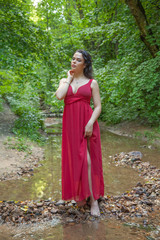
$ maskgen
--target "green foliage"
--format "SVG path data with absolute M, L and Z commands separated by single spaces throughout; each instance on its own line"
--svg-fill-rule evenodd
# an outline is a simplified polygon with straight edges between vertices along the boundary
M 16 77 L 14 73 L 14 72 L 6 70 L 0 69 L 0 79 L 1 77 L 0 86 L 0 92 L 1 96 L 7 94 L 5 93 L 9 93 L 14 90 L 12 89 L 15 88 Z
M 7 101 L 9 102 L 13 112 L 19 116 L 19 117 L 16 121 L 15 119 L 14 127 L 12 130 L 15 134 L 20 135 L 24 135 L 31 138 L 33 140 L 38 141 L 41 137 L 40 132 L 39 134 L 39 129 L 42 128 L 43 122 L 42 124 L 41 115 L 39 109 L 39 98 L 38 93 L 36 93 L 30 83 L 25 83 L 24 88 L 20 88 L 19 91 L 13 93 L 6 96 Z
M 152 127 L 152 129 L 150 130 L 146 130 L 143 132 L 138 132 L 140 131 L 135 132 L 135 137 L 139 138 L 144 139 L 144 138 L 148 140 L 146 141 L 151 144 L 155 143 L 160 141 L 160 127 Z
M 102 119 L 110 123 L 117 123 L 121 121 L 128 120 L 132 120 L 137 118 L 141 118 L 148 121 L 150 123 L 159 123 L 160 111 L 160 86 L 159 84 L 160 74 L 157 67 L 160 67 L 160 59 L 158 55 L 155 59 L 146 60 L 148 61 L 143 62 L 136 67 L 137 59 L 132 57 L 132 58 L 124 58 L 120 60 L 109 61 L 106 67 L 98 70 L 96 77 L 99 81 L 102 97 Z
M 140 118 L 151 124 L 158 124 L 160 114 L 159 71 L 160 53 L 158 53 L 156 58 L 152 59 L 148 50 L 140 38 L 139 30 L 131 13 L 127 5 L 122 1 L 115 0 L 111 1 L 103 0 L 87 0 L 65 1 L 41 0 L 35 8 L 31 0 L 22 1 L 2 0 L 0 13 L 1 13 L 0 23 L 2 27 L 0 44 L 2 50 L 0 54 L 1 61 L 0 72 L 0 107 L 2 98 L 7 99 L 11 106 L 13 111 L 20 117 L 15 123 L 14 132 L 21 135 L 32 136 L 33 139 L 39 139 L 39 129 L 43 127 L 41 116 L 41 106 L 45 107 L 53 112 L 62 111 L 63 107 L 63 101 L 56 100 L 55 93 L 61 78 L 66 76 L 67 72 L 70 67 L 70 62 L 72 55 L 76 49 L 83 48 L 90 52 L 93 58 L 95 77 L 99 83 L 102 102 L 102 111 L 101 118 L 109 123 L 117 123 L 121 121 Z M 160 48 L 159 36 L 160 32 L 159 17 L 159 8 L 156 1 L 148 1 L 141 0 L 143 6 L 149 23 L 148 27 L 153 33 L 149 40 L 153 44 L 157 44 Z

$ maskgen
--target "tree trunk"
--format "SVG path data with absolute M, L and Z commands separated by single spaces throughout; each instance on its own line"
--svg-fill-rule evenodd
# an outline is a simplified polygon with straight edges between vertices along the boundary
M 150 52 L 153 57 L 156 57 L 156 54 L 159 50 L 159 48 L 157 44 L 156 43 L 156 39 L 155 39 L 153 34 L 151 28 L 148 28 L 149 26 L 145 12 L 145 11 L 140 1 L 141 0 L 125 0 L 126 3 L 129 7 L 131 11 L 131 12 L 135 19 L 141 34 L 140 36 L 142 41 L 143 41 L 146 46 Z M 152 39 L 152 44 L 149 40 L 149 38 Z
M 81 0 L 75 0 L 79 14 L 81 20 L 82 19 L 84 18 L 84 15 L 82 7 Z

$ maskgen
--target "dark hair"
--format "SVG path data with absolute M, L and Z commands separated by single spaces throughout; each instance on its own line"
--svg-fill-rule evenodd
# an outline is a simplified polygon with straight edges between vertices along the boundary
M 91 55 L 87 52 L 87 51 L 83 50 L 80 49 L 75 51 L 81 53 L 84 59 L 86 67 L 84 68 L 84 72 L 83 72 L 86 77 L 90 79 L 94 78 L 93 77 L 92 61 Z

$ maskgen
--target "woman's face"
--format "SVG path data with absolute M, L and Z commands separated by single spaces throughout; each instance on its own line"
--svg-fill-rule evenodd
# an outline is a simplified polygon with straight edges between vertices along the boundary
M 76 52 L 75 53 L 73 56 L 71 63 L 71 67 L 73 71 L 77 72 L 81 72 L 82 70 L 82 73 L 85 67 L 85 63 L 82 53 Z

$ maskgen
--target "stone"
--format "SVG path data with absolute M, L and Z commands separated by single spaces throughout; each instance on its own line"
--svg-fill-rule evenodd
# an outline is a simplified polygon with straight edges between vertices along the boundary
M 124 206 L 122 206 L 121 209 L 122 212 L 129 213 L 130 212 L 128 208 Z
M 56 214 L 58 211 L 58 209 L 53 209 L 55 208 L 51 209 L 51 211 L 49 211 L 53 214 Z
M 40 202 L 36 204 L 37 207 L 41 207 L 45 204 L 42 202 Z
M 55 206 L 65 205 L 65 201 L 61 200 L 59 200 L 59 201 L 55 203 Z
M 133 161 L 140 160 L 142 159 L 142 153 L 139 151 L 132 151 L 128 153 L 129 157 L 131 157 L 132 162 Z
M 71 223 L 75 222 L 73 221 L 75 220 L 69 217 L 67 217 L 66 220 L 66 222 Z
M 71 203 L 69 203 L 68 206 L 71 207 L 74 205 Z

